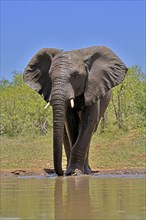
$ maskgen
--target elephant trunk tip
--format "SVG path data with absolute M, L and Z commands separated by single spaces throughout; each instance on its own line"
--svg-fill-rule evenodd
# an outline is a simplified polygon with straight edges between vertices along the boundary
M 64 175 L 64 171 L 62 169 L 60 170 L 55 170 L 55 173 L 59 176 L 63 176 Z

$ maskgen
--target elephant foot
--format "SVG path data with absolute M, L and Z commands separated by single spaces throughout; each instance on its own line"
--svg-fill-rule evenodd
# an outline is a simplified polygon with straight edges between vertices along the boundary
M 65 173 L 66 176 L 78 176 L 84 174 L 84 173 L 83 169 L 78 165 L 78 166 L 73 165 L 75 166 L 71 165 L 69 165 Z
M 84 174 L 90 174 L 91 173 L 91 169 L 89 165 L 84 165 Z
M 83 172 L 81 170 L 77 169 L 75 169 L 73 174 L 71 175 L 74 176 L 78 176 L 83 175 Z
M 70 175 L 75 176 L 83 175 L 84 174 L 89 175 L 91 173 L 91 169 L 89 165 L 79 166 L 81 165 L 69 165 L 67 168 L 66 172 L 65 173 L 66 176 Z

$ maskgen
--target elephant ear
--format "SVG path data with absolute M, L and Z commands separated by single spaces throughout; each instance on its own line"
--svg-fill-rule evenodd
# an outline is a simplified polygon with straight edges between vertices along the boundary
M 49 70 L 51 65 L 52 59 L 55 55 L 61 52 L 62 50 L 51 48 L 44 48 L 40 50 L 32 57 L 32 58 L 26 67 L 23 74 L 23 79 L 26 84 L 33 89 L 43 96 L 44 100 L 48 102 L 51 90 L 51 80 L 49 76 Z
M 127 71 L 127 67 L 125 65 L 116 54 L 114 54 L 111 50 L 106 47 L 102 46 L 98 46 L 96 47 L 92 47 L 84 49 L 81 50 L 82 55 L 87 68 L 88 74 L 88 78 L 86 83 L 84 95 L 85 99 L 85 103 L 86 105 L 90 105 L 100 98 L 104 96 L 107 92 L 109 90 L 113 87 L 121 83 L 123 80 Z

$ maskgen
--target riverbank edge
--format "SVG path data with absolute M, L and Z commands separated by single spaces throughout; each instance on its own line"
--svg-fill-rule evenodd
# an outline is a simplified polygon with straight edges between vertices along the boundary
M 1 169 L 0 172 L 0 176 L 45 176 L 49 174 L 53 174 L 54 173 L 54 169 L 52 168 L 43 168 L 45 169 L 37 168 L 27 168 L 25 169 Z M 123 167 L 125 168 L 117 168 L 99 169 L 98 168 L 93 170 L 92 170 L 91 174 L 95 174 L 106 175 L 110 174 L 115 175 L 121 175 L 125 174 L 130 175 L 142 174 L 146 174 L 146 168 L 129 168 Z

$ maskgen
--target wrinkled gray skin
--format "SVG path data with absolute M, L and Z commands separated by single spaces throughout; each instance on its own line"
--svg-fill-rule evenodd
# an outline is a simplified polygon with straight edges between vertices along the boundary
M 103 46 L 96 46 L 78 50 L 64 51 L 58 49 L 48 48 L 41 49 L 30 61 L 25 69 L 23 75 L 25 83 L 42 95 L 46 102 L 50 102 L 53 108 L 53 143 L 54 165 L 56 174 L 63 175 L 62 164 L 62 146 L 64 143 L 67 159 L 67 166 L 66 175 L 74 175 L 80 173 L 89 174 L 91 170 L 88 163 L 89 146 L 92 135 L 97 128 L 100 119 L 103 115 L 109 103 L 111 95 L 111 88 L 122 82 L 128 69 L 123 62 L 109 49 Z M 71 109 L 70 100 L 74 98 L 74 108 Z

